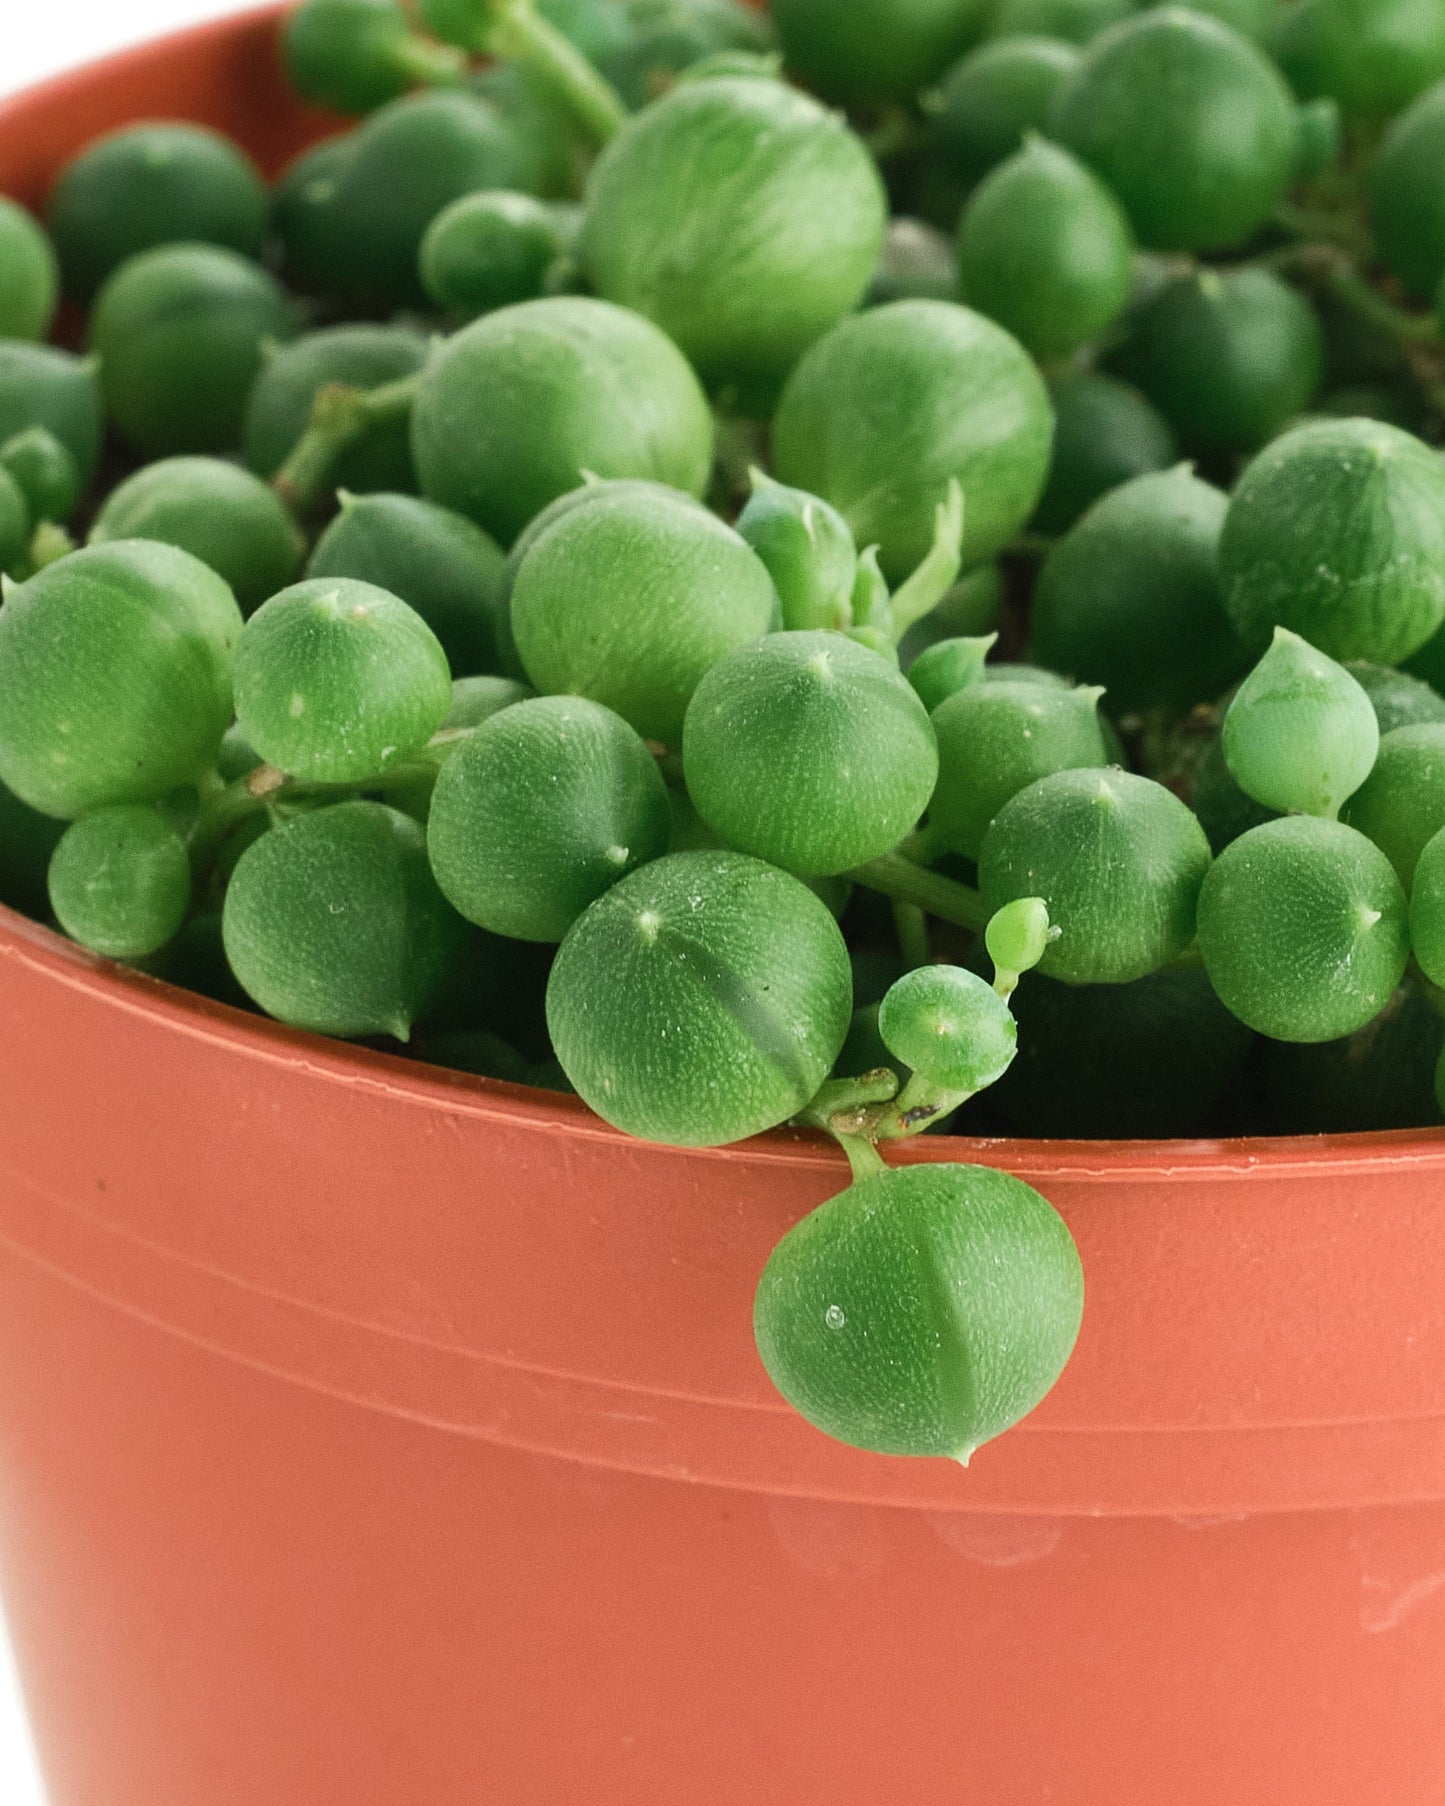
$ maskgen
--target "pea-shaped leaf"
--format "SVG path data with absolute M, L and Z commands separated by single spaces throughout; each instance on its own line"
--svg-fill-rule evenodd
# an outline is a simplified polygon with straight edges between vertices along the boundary
M 0 778 L 30 806 L 60 818 L 73 818 L 106 804 L 159 798 L 177 786 L 195 782 L 213 762 L 231 716 L 231 664 L 243 624 L 234 597 L 221 578 L 186 552 L 151 542 L 129 541 L 90 547 L 58 560 L 12 591 L 0 612 Z
M 1347 805 L 1342 818 L 1385 852 L 1406 890 L 1410 889 L 1421 852 L 1445 824 L 1445 722 L 1438 721 L 1397 728 L 1381 739 L 1379 756 L 1369 778 Z
M 428 864 L 423 831 L 406 815 L 380 804 L 353 800 L 299 816 L 251 843 L 238 861 L 227 891 L 223 916 L 225 953 L 238 980 L 264 1011 L 292 1026 L 338 1036 L 387 1035 L 406 1041 L 415 1022 L 437 995 L 461 954 L 467 929 L 442 896 Z
M 841 874 L 893 849 L 915 826 L 933 790 L 938 767 L 935 737 L 923 704 L 893 662 L 843 636 L 826 632 L 771 634 L 721 660 L 703 678 L 687 712 L 682 750 L 689 792 L 702 818 L 724 842 L 804 876 Z
M 846 319 L 807 352 L 788 381 L 775 419 L 774 454 L 779 478 L 828 500 L 847 520 L 860 546 L 879 545 L 882 571 L 890 582 L 901 582 L 927 557 L 936 539 L 938 508 L 956 478 L 967 500 L 967 558 L 979 563 L 1004 547 L 1033 512 L 1049 471 L 1053 416 L 1044 382 L 1018 341 L 979 313 L 947 302 L 901 301 Z
M 1199 905 L 1199 943 L 1209 977 L 1221 1000 L 1241 1021 L 1276 1040 L 1307 1043 L 1336 1040 L 1363 1027 L 1385 1007 L 1403 978 L 1409 953 L 1406 898 L 1387 857 L 1360 833 L 1336 823 L 1303 816 L 1267 823 L 1241 836 L 1220 855 L 1204 884 Z
M 739 534 L 686 497 L 652 487 L 612 485 L 591 501 L 584 494 L 531 542 L 516 570 L 511 596 L 511 624 L 522 665 L 539 691 L 585 695 L 611 708 L 647 737 L 676 745 L 694 691 L 706 672 L 729 653 L 764 634 L 775 612 L 776 596 L 768 571 Z
M 1082 57 L 1063 31 L 1026 24 L 1021 30 L 1032 35 L 1000 35 L 966 55 L 948 71 L 936 89 L 921 98 L 928 119 L 929 145 L 949 172 L 972 184 L 1020 148 L 1028 131 L 1046 130 L 1057 91 L 1079 66 Z
M 155 953 L 173 938 L 187 914 L 191 896 L 191 872 L 185 844 L 173 826 L 155 809 L 134 803 L 103 808 L 74 822 L 57 845 L 49 866 L 48 885 L 51 905 L 65 932 L 84 946 L 115 959 L 135 959 Z
M 1098 713 L 1101 690 L 986 681 L 947 698 L 932 717 L 939 748 L 938 782 L 929 807 L 928 839 L 937 848 L 977 859 L 990 825 L 1010 799 L 1041 778 L 1063 770 L 1105 767 L 1109 760 Z
M 548 697 L 515 703 L 489 718 L 446 763 L 436 784 L 428 827 L 430 858 L 444 893 L 463 916 L 494 933 L 521 940 L 560 941 L 579 915 L 614 883 L 666 851 L 672 826 L 666 786 L 644 742 L 618 715 L 581 697 Z
M 1357 792 L 1374 767 L 1381 743 L 1378 720 L 1369 696 L 1347 670 L 1286 629 L 1278 628 L 1269 651 L 1245 680 L 1229 708 L 1222 728 L 1223 750 L 1229 769 L 1245 794 L 1271 810 L 1335 818 L 1346 801 Z
M 201 560 L 226 580 L 243 609 L 251 610 L 295 580 L 305 553 L 305 540 L 278 495 L 257 477 L 225 460 L 203 457 L 177 457 L 150 464 L 123 481 L 108 495 L 91 530 L 91 543 L 120 539 L 145 539 L 179 547 Z
M 446 204 L 478 189 L 516 188 L 527 184 L 531 156 L 498 107 L 481 94 L 453 87 L 403 95 L 373 113 L 349 138 L 351 155 L 336 165 L 334 210 L 340 231 L 333 237 L 327 288 L 385 313 L 407 305 L 424 307 L 427 297 L 419 273 L 419 253 L 427 228 Z
M 672 854 L 632 874 L 593 904 L 568 933 L 550 977 L 546 1014 L 557 1056 L 577 1092 L 608 1122 L 643 1139 L 684 1146 L 725 1145 L 776 1126 L 802 1110 L 818 1091 L 842 1048 L 851 1020 L 852 981 L 844 939 L 827 907 L 797 880 L 757 860 L 721 851 Z
M 48 431 L 64 446 L 74 460 L 80 484 L 90 483 L 98 463 L 104 433 L 103 408 L 97 362 L 51 346 L 0 338 L 0 441 L 8 441 L 21 432 L 38 426 Z
M 438 347 L 422 377 L 412 417 L 412 445 L 423 493 L 431 500 L 466 515 L 509 546 L 544 507 L 576 488 L 585 471 L 604 478 L 651 478 L 701 495 L 713 462 L 714 421 L 698 380 L 677 348 L 652 323 L 619 307 L 585 297 L 550 297 L 497 311 L 471 324 Z
M 1017 1051 L 1017 1029 L 1006 1003 L 992 987 L 975 974 L 954 966 L 927 965 L 906 974 L 888 992 L 880 1007 L 878 1028 L 885 1045 L 897 1060 L 934 1086 L 950 1091 L 975 1093 L 995 1083 L 1009 1067 Z
M 1271 271 L 1247 266 L 1235 270 L 1206 268 L 1179 275 L 1130 314 L 1123 343 L 1110 360 L 1115 369 L 1142 390 L 1166 418 L 1190 455 L 1220 457 L 1253 452 L 1272 438 L 1309 405 L 1324 375 L 1325 352 L 1323 331 L 1309 300 Z
M 281 42 L 289 81 L 304 99 L 339 113 L 366 113 L 404 94 L 415 83 L 456 79 L 463 65 L 460 57 L 413 33 L 407 13 L 397 0 L 302 0 L 287 14 Z
M 309 425 L 318 394 L 334 385 L 368 392 L 416 375 L 427 361 L 428 342 L 423 334 L 405 326 L 348 323 L 311 332 L 280 348 L 270 348 L 247 400 L 243 444 L 246 462 L 255 473 L 268 479 L 276 475 Z M 331 478 L 339 488 L 362 493 L 416 489 L 406 417 L 388 416 L 370 423 L 332 464 Z
M 1137 477 L 1104 494 L 1061 538 L 1043 565 L 1034 597 L 1030 628 L 1032 655 L 1047 667 L 1105 687 L 1112 708 L 1183 710 L 1200 701 L 1211 701 L 1247 667 L 1249 655 L 1237 638 L 1225 613 L 1218 572 L 1218 549 L 1228 498 L 1185 466 Z
M 66 445 L 46 427 L 35 425 L 13 435 L 0 444 L 0 464 L 14 480 L 25 499 L 32 522 L 67 523 L 77 506 L 83 485 L 79 463 Z
M 996 969 L 996 988 L 1004 995 L 1011 994 L 1021 976 L 1039 965 L 1055 935 L 1045 903 L 1040 898 L 1021 898 L 1004 906 L 991 917 L 985 931 L 986 950 Z
M 7 198 L 0 201 L 0 337 L 37 342 L 48 337 L 58 300 L 59 272 L 56 254 L 48 236 L 26 209 Z
M 1423 971 L 1433 985 L 1445 986 L 1445 829 L 1427 843 L 1417 863 L 1410 910 L 1410 933 L 1415 954 Z
M 908 667 L 906 676 L 931 714 L 951 696 L 985 681 L 985 661 L 997 641 L 997 633 L 983 636 L 964 636 L 941 639 L 926 647 Z
M 1275 65 L 1247 39 L 1215 19 L 1178 7 L 1163 7 L 1137 14 L 1103 33 L 1088 46 L 1082 66 L 1059 94 L 1052 125 L 1062 141 L 1097 172 L 1120 199 L 1142 245 L 1157 250 L 1221 250 L 1242 242 L 1270 218 L 1292 182 L 1300 151 L 1294 99 Z
M 48 201 L 47 222 L 59 253 L 66 293 L 87 304 L 106 278 L 126 260 L 164 244 L 214 244 L 254 257 L 261 253 L 267 228 L 267 194 L 262 174 L 238 146 L 218 132 L 180 121 L 152 121 L 129 126 L 94 139 L 60 171 Z
M 657 322 L 709 383 L 738 385 L 748 394 L 767 396 L 809 346 L 859 305 L 878 263 L 887 216 L 886 198 L 876 164 L 844 120 L 795 88 L 774 80 L 735 77 L 679 86 L 630 120 L 598 159 L 589 181 L 581 246 L 584 265 L 596 293 Z
M 858 575 L 858 553 L 849 527 L 838 512 L 819 498 L 775 482 L 759 470 L 752 471 L 752 495 L 737 522 L 737 530 L 759 556 L 774 581 L 782 607 L 783 625 L 789 629 L 844 628 L 851 624 L 853 591 Z
M 1092 504 L 1113 489 L 1141 475 L 1169 469 L 1179 458 L 1178 442 L 1168 421 L 1136 387 L 1091 370 L 1071 372 L 1052 381 L 1050 391 L 1057 419 L 1053 458 L 1048 484 L 1034 516 L 1033 527 L 1042 534 L 1060 534 L 1070 529 Z
M 367 581 L 397 596 L 420 614 L 439 639 L 455 676 L 492 672 L 501 668 L 504 556 L 492 538 L 468 519 L 413 496 L 389 492 L 356 496 L 345 491 L 338 514 L 319 538 L 306 571 L 311 579 L 342 577 Z
M 842 1442 L 884 1454 L 941 1457 L 962 1461 L 1027 1415 L 1052 1388 L 1072 1352 L 1081 1323 L 1085 1287 L 1078 1254 L 1064 1221 L 1036 1191 L 1010 1175 L 980 1167 L 926 1165 L 885 1171 L 829 1201 L 793 1229 L 773 1253 L 759 1284 L 753 1320 L 759 1352 L 775 1386 L 811 1423 Z
M 1042 898 L 1059 933 L 1041 962 L 1042 972 L 1072 983 L 1123 983 L 1157 970 L 1179 956 L 1193 939 L 1200 888 L 1210 865 L 1210 845 L 1197 819 L 1177 797 L 1156 782 L 1120 771 L 1064 771 L 1038 781 L 1004 806 L 986 835 L 979 859 L 980 884 L 991 911 L 1024 897 Z
M 921 86 L 941 73 L 978 35 L 983 9 L 976 0 L 779 0 L 773 10 L 789 68 L 827 100 L 842 104 L 874 104 L 887 99 L 909 99 Z
M 959 255 L 964 299 L 1013 333 L 1037 358 L 1063 358 L 1097 337 L 1123 312 L 1132 286 L 1134 246 L 1128 222 L 1108 188 L 1068 152 L 1037 138 L 986 176 L 969 200 L 959 230 Z
M 298 322 L 282 286 L 259 264 L 220 246 L 170 243 L 130 258 L 109 277 L 97 298 L 90 322 L 90 342 L 100 361 L 100 379 L 109 416 L 117 431 L 137 449 L 152 458 L 174 453 L 230 451 L 240 443 L 248 395 L 262 365 L 265 347 L 294 336 Z
M 1245 643 L 1262 650 L 1276 626 L 1286 626 L 1332 657 L 1396 664 L 1418 651 L 1445 622 L 1445 464 L 1415 436 L 1378 420 L 1346 419 L 1313 421 L 1276 438 L 1249 466 L 1231 498 L 1218 551 L 1225 606 Z
M 523 193 L 483 189 L 460 197 L 435 217 L 422 242 L 420 260 L 421 279 L 434 303 L 466 319 L 543 296 L 549 271 L 563 252 L 567 238 L 562 210 Z
M 451 704 L 451 678 L 443 649 L 419 614 L 390 593 L 358 580 L 336 578 L 309 580 L 272 597 L 246 624 L 236 656 L 236 711 L 243 733 L 265 760 L 290 775 L 316 782 L 360 783 L 380 775 L 422 747 L 445 719 Z

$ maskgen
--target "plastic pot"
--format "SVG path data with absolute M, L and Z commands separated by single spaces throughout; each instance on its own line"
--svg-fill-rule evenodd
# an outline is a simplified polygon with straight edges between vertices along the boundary
M 0 911 L 0 1575 L 55 1806 L 1034 1806 L 1425 1806 L 1445 1795 L 1445 1140 L 1436 1135 L 1217 1144 L 930 1144 L 912 1157 L 985 1159 L 1030 1178 L 1069 1216 L 1086 1263 L 1091 1299 L 1077 1358 L 1038 1414 L 963 1470 L 874 1459 L 831 1445 L 774 1396 L 750 1345 L 751 1291 L 776 1236 L 845 1180 L 842 1162 L 803 1136 L 699 1155 L 626 1142 L 568 1101 L 458 1077 L 289 1032 L 93 960 L 35 925 Z M 61 156 L 99 130 L 131 118 L 182 113 L 235 132 L 271 167 L 322 127 L 283 96 L 270 13 L 190 33 L 81 72 L 0 107 L 0 186 L 34 202 Z

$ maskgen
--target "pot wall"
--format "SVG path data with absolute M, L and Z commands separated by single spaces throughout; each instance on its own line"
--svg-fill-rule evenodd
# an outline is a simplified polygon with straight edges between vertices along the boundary
M 936 1799 L 1077 1806 L 1384 1806 L 1445 1799 L 1445 1140 L 1436 1134 L 1303 1142 L 1108 1146 L 936 1141 L 907 1157 L 982 1159 L 1030 1178 L 1064 1211 L 1081 1245 L 1091 1290 L 1083 1338 L 1064 1380 L 1034 1418 L 962 1469 L 873 1459 L 829 1443 L 781 1405 L 751 1349 L 751 1290 L 778 1234 L 847 1181 L 842 1159 L 795 1134 L 708 1154 L 649 1148 L 614 1135 L 578 1105 L 304 1037 L 115 969 L 0 911 L 0 1569 L 56 1806 L 459 1806 L 899 1803 Z M 268 13 L 168 40 L 0 106 L 0 187 L 37 202 L 57 161 L 100 129 L 178 111 L 235 132 L 272 168 L 326 125 L 283 97 Z

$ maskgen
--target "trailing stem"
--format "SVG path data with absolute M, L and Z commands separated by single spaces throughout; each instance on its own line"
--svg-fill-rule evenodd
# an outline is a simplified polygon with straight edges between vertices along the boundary
M 437 43 L 419 35 L 414 35 L 396 49 L 394 56 L 396 66 L 409 82 L 418 86 L 453 87 L 464 85 L 468 74 L 469 62 L 466 54 L 455 46 Z
M 248 818 L 281 806 L 325 804 L 360 795 L 389 794 L 433 782 L 442 764 L 458 743 L 468 738 L 475 729 L 443 729 L 414 757 L 363 783 L 330 784 L 298 780 L 265 763 L 227 785 L 217 774 L 200 786 L 199 808 L 189 835 L 189 849 L 193 866 L 199 871 L 207 866 L 228 836 Z
M 918 905 L 895 900 L 892 906 L 895 929 L 901 955 L 907 969 L 915 969 L 928 964 L 932 958 L 926 914 Z
M 927 869 L 898 850 L 846 874 L 851 881 L 889 897 L 896 902 L 914 905 L 935 918 L 975 932 L 981 932 L 987 925 L 989 912 L 980 891 Z
M 532 0 L 471 0 L 476 20 L 475 32 L 469 47 L 479 54 L 493 56 L 525 68 L 560 101 L 599 144 L 605 144 L 618 133 L 630 115 L 619 94 L 563 33 L 537 13 Z
M 1419 315 L 1389 300 L 1362 277 L 1348 253 L 1338 245 L 1314 242 L 1295 245 L 1258 259 L 1260 265 L 1301 281 L 1323 293 L 1359 319 L 1403 346 L 1437 346 L 1441 344 L 1440 326 L 1432 315 Z
M 340 383 L 324 385 L 315 396 L 309 425 L 272 481 L 272 487 L 294 512 L 302 515 L 315 511 L 332 487 L 338 460 L 372 428 L 390 420 L 403 419 L 409 414 L 419 385 L 419 377 L 415 375 L 367 391 Z

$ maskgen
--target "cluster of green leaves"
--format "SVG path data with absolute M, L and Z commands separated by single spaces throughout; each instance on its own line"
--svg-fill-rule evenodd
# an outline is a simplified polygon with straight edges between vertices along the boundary
M 0 205 L 0 894 L 98 952 L 313 1032 L 365 1039 L 510 1082 L 570 1087 L 619 1130 L 679 1146 L 720 1146 L 795 1121 L 828 1131 L 849 1153 L 855 1182 L 783 1239 L 758 1287 L 756 1341 L 778 1388 L 814 1423 L 861 1448 L 965 1460 L 1044 1397 L 1073 1349 L 1084 1297 L 1077 1250 L 1057 1213 L 1022 1182 L 977 1166 L 886 1166 L 878 1148 L 949 1123 L 1069 1138 L 1401 1126 L 1439 1117 L 1431 1079 L 1445 1030 L 1445 669 L 1445 345 L 1426 306 L 1445 277 L 1445 20 L 1431 0 L 1361 9 L 1326 0 L 1147 7 L 1108 0 L 775 0 L 771 17 L 714 0 L 300 0 L 282 36 L 298 92 L 355 122 L 305 153 L 270 190 L 240 148 L 197 126 L 159 122 L 104 136 L 60 172 L 42 225 Z M 81 353 L 47 344 L 61 294 L 88 314 Z

